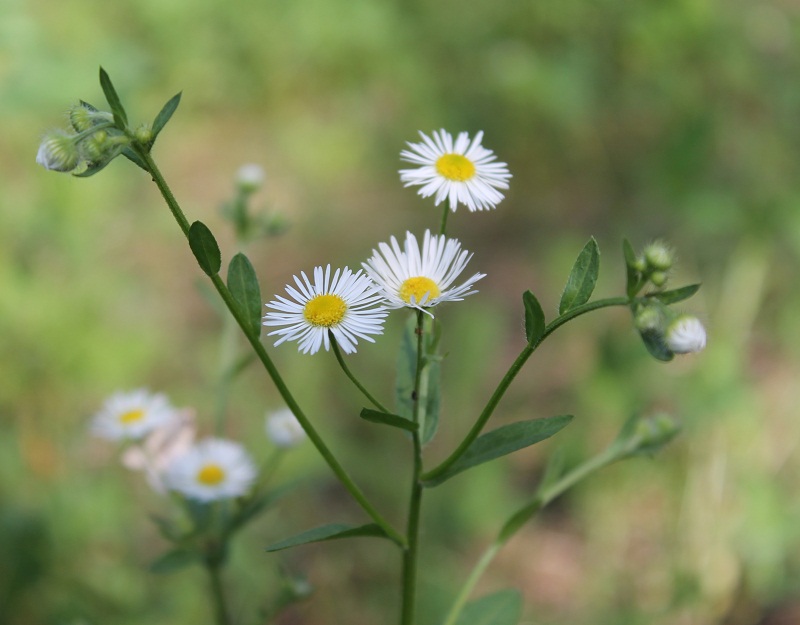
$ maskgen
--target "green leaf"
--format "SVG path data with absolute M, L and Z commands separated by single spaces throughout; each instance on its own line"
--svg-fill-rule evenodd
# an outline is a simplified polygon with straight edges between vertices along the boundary
M 173 115 L 181 100 L 182 92 L 179 92 L 168 101 L 162 108 L 157 115 L 152 125 L 152 131 L 153 135 L 150 143 L 151 147 L 161 131 Z
M 465 605 L 457 620 L 455 625 L 516 625 L 521 617 L 522 603 L 520 593 L 512 589 L 506 589 L 480 598 Z
M 100 69 L 100 84 L 105 96 L 112 111 L 116 125 L 120 130 L 124 130 L 127 126 L 128 121 L 126 112 L 114 87 L 109 76 L 101 66 Z
M 200 221 L 196 221 L 190 226 L 189 233 L 189 243 L 193 253 L 201 268 L 207 275 L 212 276 L 219 272 L 221 265 L 221 254 L 217 243 L 211 231 Z
M 96 163 L 89 163 L 86 169 L 79 173 L 71 174 L 75 177 L 84 178 L 92 176 L 96 174 L 102 170 L 110 163 L 113 158 L 108 158 Z
M 149 568 L 151 572 L 159 574 L 170 573 L 194 564 L 200 564 L 202 561 L 200 555 L 196 552 L 181 548 L 177 548 L 167 552 L 152 562 Z
M 593 236 L 584 247 L 576 259 L 563 292 L 559 306 L 559 314 L 561 315 L 587 302 L 590 298 L 596 284 L 599 271 L 599 248 Z
M 261 310 L 262 304 L 259 285 L 255 271 L 251 263 L 243 253 L 237 253 L 232 259 L 228 267 L 227 284 L 230 291 L 246 321 L 247 331 L 251 336 L 258 337 L 261 331 Z
M 157 527 L 161 535 L 166 539 L 172 542 L 177 542 L 183 537 L 179 529 L 173 522 L 166 518 L 158 515 L 153 514 L 150 517 Z
M 527 340 L 530 345 L 535 345 L 543 335 L 546 327 L 545 320 L 545 316 L 541 306 L 535 296 L 529 291 L 523 292 L 523 302 L 525 310 L 525 331 Z
M 640 288 L 638 272 L 636 268 L 637 262 L 635 252 L 631 244 L 627 239 L 623 239 L 623 252 L 626 268 L 626 294 L 630 297 L 634 297 Z
M 373 523 L 361 526 L 354 526 L 334 523 L 312 529 L 281 541 L 272 544 L 265 548 L 267 552 L 273 552 L 305 544 L 330 540 L 362 536 L 388 538 L 383 529 L 378 525 Z
M 668 362 L 674 358 L 674 354 L 669 350 L 664 341 L 663 337 L 659 332 L 651 331 L 640 332 L 643 343 L 650 354 L 659 361 Z
M 517 422 L 502 426 L 479 437 L 467 449 L 462 456 L 441 474 L 423 484 L 428 487 L 436 486 L 457 474 L 468 469 L 532 445 L 548 438 L 564 428 L 572 419 L 572 415 L 560 415 L 560 416 Z
M 122 150 L 121 154 L 146 172 L 150 173 L 146 165 L 142 159 L 130 148 L 127 147 Z
M 657 299 L 667 305 L 676 303 L 687 299 L 693 296 L 699 289 L 701 285 L 699 284 L 694 284 L 671 290 L 649 294 L 647 296 Z
M 360 417 L 365 420 L 370 422 L 387 425 L 413 432 L 418 430 L 418 425 L 405 417 L 366 408 L 361 410 Z
M 240 510 L 230 518 L 226 530 L 229 533 L 236 531 L 263 512 L 299 485 L 300 481 L 294 480 L 268 492 L 254 497 L 245 502 Z

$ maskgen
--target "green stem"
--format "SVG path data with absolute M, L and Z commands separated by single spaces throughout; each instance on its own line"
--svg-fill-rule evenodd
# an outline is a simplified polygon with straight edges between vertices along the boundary
M 440 235 L 446 235 L 446 229 L 448 218 L 450 211 L 448 202 L 443 202 L 443 211 L 440 228 Z
M 495 542 L 490 545 L 483 554 L 471 572 L 467 580 L 461 589 L 445 619 L 442 625 L 454 625 L 475 586 L 486 569 L 499 551 L 502 545 Z
M 216 625 L 230 625 L 229 615 L 226 598 L 221 578 L 221 563 L 213 562 L 207 562 L 206 567 L 209 575 L 211 590 L 211 597 Z
M 414 459 L 409 508 L 406 533 L 407 546 L 403 554 L 401 625 L 413 625 L 415 617 L 416 597 L 416 580 L 418 564 L 419 539 L 419 526 L 422 500 L 423 486 L 420 477 L 422 470 L 422 449 L 419 430 L 415 429 L 412 433 Z M 419 413 L 420 407 L 419 392 L 424 362 L 423 356 L 424 336 L 424 315 L 423 311 L 417 311 L 417 358 L 413 396 L 413 422 L 419 424 Z
M 628 305 L 632 302 L 626 297 L 617 297 L 599 300 L 577 307 L 560 316 L 547 325 L 543 334 L 536 343 L 526 345 L 500 382 L 481 413 L 468 433 L 456 449 L 446 459 L 433 469 L 420 476 L 423 482 L 431 480 L 439 476 L 461 457 L 480 434 L 501 399 L 514 379 L 528 359 L 547 337 L 562 325 L 579 316 L 598 309 L 613 306 Z
M 368 400 L 381 411 L 385 413 L 390 413 L 390 411 L 386 408 L 368 392 L 366 388 L 356 379 L 345 362 L 337 342 L 332 332 L 329 331 L 329 335 L 334 354 L 340 366 L 346 375 Z
M 407 544 L 405 538 L 387 522 L 372 505 L 337 460 L 299 406 L 286 385 L 258 337 L 249 330 L 247 322 L 240 312 L 239 307 L 218 273 L 210 276 L 212 282 L 218 293 L 242 330 L 244 334 L 287 406 L 295 416 L 312 443 L 341 483 L 364 510 L 386 533 L 392 540 L 403 547 Z M 148 167 L 154 181 L 187 239 L 189 238 L 189 223 L 150 154 L 143 150 L 138 150 L 137 153 Z

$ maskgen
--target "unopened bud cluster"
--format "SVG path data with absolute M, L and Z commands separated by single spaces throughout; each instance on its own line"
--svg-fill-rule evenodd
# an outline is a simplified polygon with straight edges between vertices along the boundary
M 674 438 L 680 432 L 680 424 L 676 419 L 666 413 L 659 413 L 648 417 L 631 420 L 626 424 L 615 443 L 615 447 L 618 451 L 620 457 L 644 454 L 650 455 L 657 452 Z

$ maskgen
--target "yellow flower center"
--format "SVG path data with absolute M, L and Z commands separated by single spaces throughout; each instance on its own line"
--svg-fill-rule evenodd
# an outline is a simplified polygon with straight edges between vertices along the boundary
M 449 153 L 438 158 L 435 166 L 437 173 L 451 181 L 463 182 L 469 180 L 475 175 L 476 169 L 474 163 L 464 156 L 459 154 Z
M 136 409 L 127 411 L 120 415 L 119 420 L 122 424 L 128 425 L 136 422 L 141 420 L 145 416 L 145 411 L 141 409 Z
M 419 303 L 426 294 L 429 294 L 426 303 L 440 295 L 440 291 L 436 283 L 429 278 L 423 276 L 407 278 L 400 287 L 399 295 L 405 302 L 411 303 L 412 296 L 415 303 Z
M 219 484 L 225 479 L 225 472 L 222 467 L 216 464 L 208 464 L 199 471 L 197 475 L 197 479 L 202 485 L 213 486 Z
M 343 319 L 347 310 L 347 306 L 343 299 L 337 295 L 333 294 L 322 294 L 313 298 L 306 303 L 303 314 L 306 320 L 310 323 L 315 326 L 328 328 L 339 324 Z

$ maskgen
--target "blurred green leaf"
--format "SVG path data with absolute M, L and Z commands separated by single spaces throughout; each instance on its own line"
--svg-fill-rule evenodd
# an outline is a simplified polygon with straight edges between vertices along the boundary
M 669 362 L 674 358 L 674 354 L 669 350 L 664 341 L 663 337 L 660 333 L 652 331 L 644 331 L 639 333 L 646 348 L 651 355 L 658 360 L 664 362 Z
M 517 422 L 506 425 L 489 432 L 476 439 L 460 458 L 441 474 L 429 481 L 425 482 L 425 486 L 430 487 L 436 486 L 465 470 L 511 453 L 542 441 L 555 434 L 567 425 L 572 419 L 572 415 L 560 415 L 552 417 Z
M 505 589 L 480 598 L 465 605 L 457 620 L 455 625 L 515 625 L 520 619 L 522 608 L 522 601 L 520 593 L 513 589 Z
M 228 288 L 239 306 L 240 311 L 247 321 L 247 331 L 251 336 L 258 337 L 261 331 L 261 310 L 262 304 L 259 283 L 254 269 L 248 258 L 242 253 L 237 253 L 232 259 L 228 268 L 227 282 Z
M 638 272 L 636 268 L 636 254 L 631 244 L 627 239 L 623 239 L 623 252 L 626 268 L 626 293 L 628 297 L 634 297 L 640 287 L 638 279 Z
M 559 314 L 562 315 L 570 310 L 587 302 L 591 296 L 596 284 L 599 271 L 599 248 L 593 236 L 579 254 L 573 266 L 559 304 Z
M 198 552 L 186 549 L 178 548 L 169 551 L 165 553 L 150 564 L 149 569 L 152 573 L 162 574 L 171 573 L 191 565 L 201 563 L 202 559 Z
M 106 98 L 113 114 L 116 125 L 120 130 L 124 130 L 127 126 L 128 121 L 126 112 L 114 87 L 110 78 L 104 69 L 100 66 L 100 84 Z
M 189 242 L 191 249 L 201 268 L 208 276 L 213 276 L 219 272 L 221 265 L 221 254 L 217 243 L 211 231 L 201 221 L 196 221 L 190 225 L 189 234 Z
M 162 108 L 157 115 L 152 125 L 152 138 L 149 144 L 152 146 L 161 131 L 169 121 L 180 103 L 182 92 L 179 92 L 168 101 Z
M 338 539 L 356 537 L 375 537 L 388 538 L 383 529 L 375 523 L 358 526 L 333 523 L 315 528 L 294 536 L 272 544 L 265 548 L 268 553 L 310 543 Z
M 365 420 L 370 422 L 387 425 L 413 432 L 418 430 L 418 425 L 405 417 L 366 408 L 362 408 L 360 417 Z
M 647 296 L 657 299 L 667 305 L 673 304 L 687 299 L 693 296 L 699 289 L 701 285 L 699 284 L 694 284 L 683 287 L 666 291 L 648 294 Z
M 530 345 L 535 345 L 544 333 L 546 326 L 544 313 L 540 304 L 530 290 L 523 293 L 523 302 L 525 310 L 525 327 L 526 339 Z

